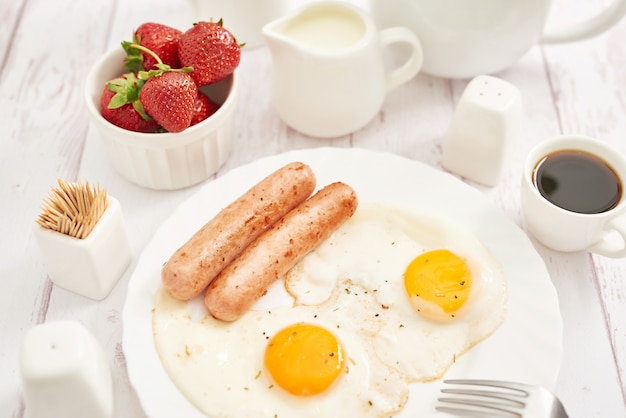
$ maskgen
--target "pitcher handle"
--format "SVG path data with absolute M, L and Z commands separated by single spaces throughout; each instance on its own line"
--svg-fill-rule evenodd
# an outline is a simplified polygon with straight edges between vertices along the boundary
M 542 36 L 540 42 L 546 44 L 564 43 L 576 41 L 594 36 L 603 32 L 619 22 L 622 17 L 626 14 L 626 0 L 614 0 L 606 9 L 596 15 L 581 21 L 568 24 L 555 28 L 549 28 Z
M 615 258 L 621 258 L 626 257 L 626 213 L 622 213 L 611 219 L 608 224 L 609 232 L 616 232 L 621 238 L 621 242 L 611 242 L 605 237 L 589 249 L 589 251 L 606 257 Z
M 423 60 L 423 53 L 421 43 L 415 34 L 407 28 L 401 27 L 393 27 L 384 29 L 379 31 L 381 47 L 384 48 L 393 43 L 403 43 L 409 45 L 411 49 L 410 54 L 406 61 L 396 68 L 386 74 L 386 79 L 387 91 L 411 79 L 418 73 L 422 66 Z

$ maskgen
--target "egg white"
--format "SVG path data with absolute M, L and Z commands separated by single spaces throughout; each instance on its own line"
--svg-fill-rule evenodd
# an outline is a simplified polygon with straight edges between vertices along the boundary
M 408 398 L 408 384 L 399 373 L 379 360 L 371 344 L 372 337 L 384 326 L 381 316 L 382 308 L 369 292 L 346 281 L 335 288 L 326 302 L 317 306 L 278 307 L 265 310 L 251 310 L 235 322 L 229 323 L 216 320 L 207 315 L 200 322 L 192 319 L 187 304 L 173 299 L 164 290 L 158 294 L 153 314 L 153 326 L 155 345 L 164 368 L 179 390 L 206 416 L 235 418 L 252 417 L 375 417 L 388 416 L 403 407 Z M 308 397 L 293 396 L 274 384 L 263 364 L 264 351 L 269 338 L 284 327 L 299 322 L 313 323 L 324 327 L 333 333 L 343 345 L 348 364 L 347 371 L 327 390 L 321 394 Z
M 202 305 L 174 300 L 163 290 L 157 296 L 152 317 L 155 345 L 164 368 L 181 393 L 203 413 L 210 417 L 244 418 L 249 417 L 387 417 L 402 409 L 408 398 L 409 382 L 428 381 L 441 377 L 456 358 L 491 334 L 504 320 L 506 313 L 506 282 L 499 265 L 484 246 L 470 232 L 449 220 L 431 213 L 374 204 L 361 204 L 353 217 L 287 274 L 283 285 L 294 300 L 283 294 L 279 307 L 264 303 L 264 299 L 237 321 L 221 322 L 209 316 Z M 268 339 L 284 327 L 299 322 L 313 323 L 328 329 L 341 341 L 348 360 L 347 372 L 324 393 L 308 397 L 295 396 L 274 385 L 262 362 Z M 435 321 L 421 316 L 411 304 L 404 289 L 403 274 L 410 261 L 423 252 L 444 247 L 466 259 L 473 276 L 473 287 L 467 304 L 452 321 Z
M 297 304 L 316 305 L 325 302 L 339 281 L 348 280 L 369 290 L 384 308 L 382 313 L 385 324 L 373 339 L 374 350 L 385 363 L 395 368 L 410 381 L 428 381 L 441 377 L 459 356 L 490 335 L 504 321 L 506 314 L 507 287 L 501 266 L 471 232 L 448 219 L 429 212 L 402 209 L 384 205 L 362 203 L 354 216 L 286 276 L 285 288 L 295 299 Z M 403 277 L 406 267 L 418 254 L 435 249 L 448 249 L 466 260 L 473 277 L 472 289 L 466 305 L 456 313 L 453 320 L 439 321 L 423 317 L 414 308 L 406 294 Z

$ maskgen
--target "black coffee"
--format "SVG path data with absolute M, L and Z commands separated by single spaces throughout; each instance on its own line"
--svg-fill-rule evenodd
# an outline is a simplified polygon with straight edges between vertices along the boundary
M 622 184 L 617 174 L 607 163 L 595 156 L 581 151 L 563 150 L 548 155 L 536 165 L 533 175 L 533 182 L 543 197 L 552 203 L 566 210 L 586 214 L 602 213 L 611 209 L 617 205 L 621 198 L 622 192 Z

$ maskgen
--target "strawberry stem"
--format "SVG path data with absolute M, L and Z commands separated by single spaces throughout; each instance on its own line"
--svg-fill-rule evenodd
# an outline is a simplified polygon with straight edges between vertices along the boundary
M 149 49 L 139 44 L 131 43 L 133 44 L 128 45 L 128 47 L 137 49 L 146 53 L 153 57 L 157 62 L 159 64 L 163 64 L 162 60 L 160 58 L 156 53 Z

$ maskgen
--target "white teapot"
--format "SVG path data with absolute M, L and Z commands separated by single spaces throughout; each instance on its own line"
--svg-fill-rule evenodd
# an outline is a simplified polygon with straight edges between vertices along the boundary
M 552 0 L 369 0 L 370 11 L 379 27 L 402 26 L 411 28 L 419 38 L 423 48 L 424 58 L 422 72 L 436 76 L 452 78 L 469 78 L 484 74 L 491 74 L 502 70 L 514 63 L 536 43 L 556 43 L 576 41 L 596 35 L 617 23 L 626 12 L 626 0 L 614 0 L 604 11 L 584 21 L 574 23 L 556 30 L 543 32 L 552 3 Z

